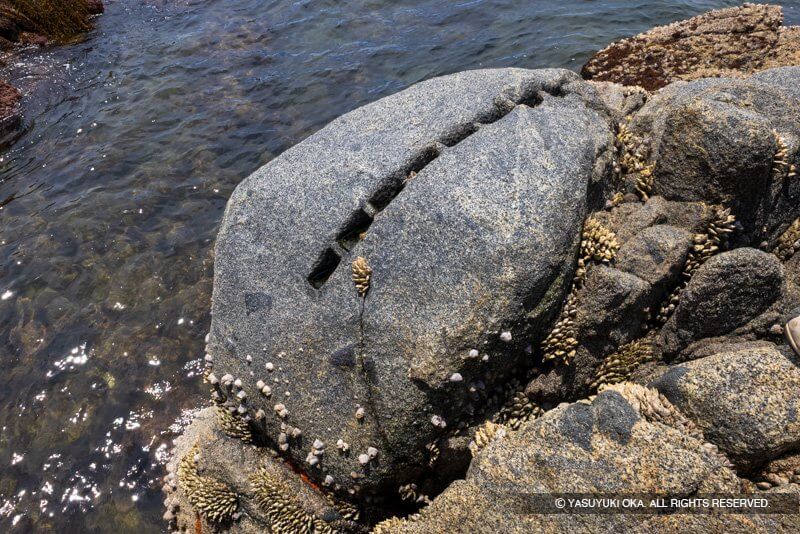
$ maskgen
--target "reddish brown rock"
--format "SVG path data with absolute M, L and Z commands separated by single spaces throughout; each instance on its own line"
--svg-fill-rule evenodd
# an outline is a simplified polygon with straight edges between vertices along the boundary
M 0 79 L 0 144 L 4 144 L 9 136 L 18 129 L 21 123 L 21 118 L 19 106 L 21 95 L 17 89 L 4 81 Z
M 645 33 L 618 41 L 597 53 L 583 67 L 582 74 L 585 79 L 614 82 L 626 85 L 637 85 L 649 90 L 659 89 L 676 80 L 691 80 L 706 77 L 741 76 L 772 67 L 800 64 L 800 27 L 782 27 L 783 15 L 780 6 L 756 4 L 745 4 L 740 7 L 712 11 L 690 19 L 655 28 Z

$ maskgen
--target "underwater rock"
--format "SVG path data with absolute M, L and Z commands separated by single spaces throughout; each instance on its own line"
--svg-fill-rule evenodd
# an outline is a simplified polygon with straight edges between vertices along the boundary
M 780 262 L 774 255 L 750 248 L 740 248 L 716 255 L 696 270 L 686 288 L 681 294 L 677 308 L 660 333 L 659 340 L 667 357 L 677 355 L 692 342 L 701 339 L 726 334 L 756 318 L 782 297 L 785 288 L 784 269 Z
M 591 87 L 569 71 L 501 69 L 470 71 L 433 79 L 348 113 L 264 166 L 238 186 L 230 199 L 216 245 L 212 327 L 208 346 L 216 376 L 231 375 L 230 386 L 222 393 L 249 418 L 260 409 L 266 414 L 259 432 L 268 443 L 277 443 L 282 422 L 303 430 L 303 443 L 285 443 L 282 450 L 318 484 L 332 475 L 336 491 L 356 500 L 374 493 L 395 493 L 397 487 L 428 472 L 433 444 L 468 423 L 477 410 L 486 408 L 486 394 L 529 358 L 524 349 L 542 339 L 549 320 L 555 316 L 571 281 L 580 229 L 589 204 L 603 204 L 597 193 L 609 168 L 613 134 Z M 322 454 L 309 454 L 309 444 L 318 439 L 328 445 Z M 372 446 L 381 453 L 364 464 L 359 459 Z M 353 453 L 341 454 L 332 448 L 341 439 Z M 268 397 L 258 383 L 271 387 Z
M 745 345 L 741 347 L 732 347 L 711 356 L 674 366 L 650 384 L 656 388 L 702 429 L 706 438 L 720 448 L 739 469 L 748 471 L 787 452 L 800 450 L 800 420 L 797 415 L 800 411 L 800 363 L 790 350 L 779 351 L 776 346 L 758 347 Z
M 797 42 L 797 27 L 782 28 L 783 16 L 781 7 L 773 5 L 745 4 L 744 6 L 712 11 L 690 19 L 654 28 L 644 33 L 615 42 L 594 55 L 583 67 L 581 72 L 585 79 L 612 82 L 633 86 L 637 85 L 649 90 L 657 90 L 676 80 L 693 80 L 698 78 L 743 75 L 762 69 L 798 63 L 800 48 Z

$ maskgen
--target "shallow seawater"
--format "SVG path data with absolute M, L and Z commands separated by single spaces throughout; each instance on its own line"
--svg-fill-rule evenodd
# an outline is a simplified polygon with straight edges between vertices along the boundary
M 164 530 L 158 483 L 170 444 L 191 410 L 207 401 L 199 376 L 210 307 L 214 238 L 228 196 L 243 177 L 340 114 L 427 78 L 464 69 L 502 66 L 579 68 L 590 54 L 615 39 L 738 1 L 716 0 L 410 1 L 106 0 L 107 9 L 86 41 L 71 47 L 24 51 L 0 72 L 25 92 L 26 131 L 12 148 L 0 153 L 0 472 L 0 532 L 156 532 Z M 785 3 L 788 24 L 800 24 L 800 1 Z

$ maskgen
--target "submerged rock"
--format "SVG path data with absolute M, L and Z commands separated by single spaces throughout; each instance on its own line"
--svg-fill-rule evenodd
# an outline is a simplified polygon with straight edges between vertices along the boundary
M 217 375 L 227 374 L 242 384 L 226 393 L 230 403 L 241 390 L 244 416 L 260 410 L 269 415 L 256 428 L 268 442 L 276 443 L 282 422 L 303 430 L 302 440 L 288 443 L 285 453 L 318 483 L 331 475 L 339 492 L 356 498 L 373 493 L 395 493 L 397 486 L 424 475 L 437 438 L 448 436 L 485 407 L 486 397 L 520 365 L 529 365 L 525 347 L 542 339 L 569 286 L 581 225 L 589 203 L 602 204 L 595 191 L 609 166 L 613 135 L 589 86 L 567 71 L 506 69 L 472 71 L 430 80 L 345 115 L 266 165 L 238 186 L 229 202 L 217 242 L 212 324 L 209 346 Z M 315 439 L 327 444 L 324 454 L 308 456 Z M 331 448 L 339 439 L 349 444 L 352 454 L 341 454 Z M 367 463 L 358 460 L 371 446 L 381 452 Z M 271 396 L 265 396 L 260 382 L 270 387 Z

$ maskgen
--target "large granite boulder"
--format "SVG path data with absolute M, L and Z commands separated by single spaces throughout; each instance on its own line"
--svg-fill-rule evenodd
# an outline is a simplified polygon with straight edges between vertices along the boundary
M 582 74 L 586 79 L 640 86 L 649 90 L 659 89 L 674 81 L 723 76 L 739 76 L 763 69 L 780 66 L 800 64 L 800 46 L 797 39 L 799 27 L 782 27 L 783 15 L 780 5 L 746 4 L 744 6 L 712 11 L 690 19 L 654 28 L 644 33 L 615 42 L 597 53 L 582 67 Z
M 536 494 L 567 493 L 643 493 L 682 497 L 702 493 L 740 493 L 741 484 L 723 456 L 704 440 L 702 433 L 663 397 L 653 390 L 624 383 L 600 393 L 591 403 L 584 401 L 560 407 L 523 426 L 518 432 L 496 431 L 485 447 L 477 453 L 465 480 L 455 482 L 417 516 L 407 520 L 394 519 L 378 524 L 375 533 L 474 532 L 478 533 L 577 532 L 619 531 L 624 532 L 729 532 L 790 531 L 800 526 L 797 516 L 690 515 L 576 514 L 542 513 L 536 505 Z
M 751 346 L 739 348 L 734 347 L 704 358 L 674 366 L 651 383 L 702 429 L 706 437 L 726 453 L 739 469 L 748 471 L 787 452 L 800 451 L 800 362 L 787 346 L 782 352 L 774 346 Z
M 471 71 L 430 80 L 345 115 L 269 163 L 240 184 L 230 199 L 217 240 L 211 330 L 208 347 L 219 395 L 243 418 L 250 418 L 258 438 L 284 449 L 287 458 L 317 482 L 328 480 L 336 492 L 357 498 L 377 493 L 395 494 L 399 484 L 418 479 L 428 468 L 434 440 L 466 424 L 485 404 L 485 395 L 519 366 L 533 365 L 525 347 L 539 344 L 562 302 L 572 276 L 581 226 L 589 205 L 603 204 L 597 196 L 610 165 L 613 133 L 592 88 L 568 71 L 504 69 Z
M 692 82 L 672 84 L 653 96 L 636 114 L 631 125 L 632 131 L 649 143 L 649 159 L 654 164 L 652 194 L 679 201 L 700 201 L 729 206 L 743 226 L 748 243 L 755 245 L 772 239 L 800 214 L 800 182 L 794 179 L 798 162 L 797 153 L 800 146 L 800 100 L 786 86 L 800 84 L 800 69 L 775 69 L 744 80 L 724 79 L 705 79 Z

